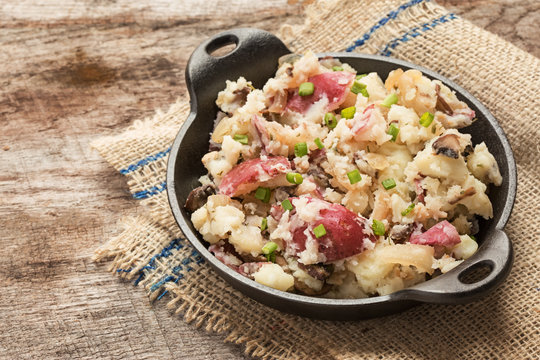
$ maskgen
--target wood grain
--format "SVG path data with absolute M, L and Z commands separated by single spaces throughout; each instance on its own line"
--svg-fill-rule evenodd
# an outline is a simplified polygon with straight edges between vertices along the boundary
M 99 136 L 117 133 L 135 120 L 152 115 L 156 108 L 164 109 L 178 97 L 185 96 L 183 69 L 193 48 L 209 36 L 224 29 L 241 26 L 253 26 L 276 32 L 282 22 L 300 23 L 302 7 L 283 0 L 258 2 L 246 0 L 184 1 L 70 0 L 39 3 L 34 0 L 0 3 L 0 85 L 0 239 L 0 358 L 12 359 L 59 358 L 82 359 L 109 358 L 160 358 L 193 359 L 243 358 L 242 349 L 225 343 L 222 335 L 208 334 L 183 322 L 160 305 L 151 305 L 141 290 L 110 275 L 103 265 L 97 265 L 88 260 L 94 248 L 118 232 L 117 222 L 123 216 L 141 211 L 129 194 L 123 178 L 89 148 L 90 141 Z M 538 56 L 540 47 L 537 30 L 540 11 L 537 1 L 471 1 L 467 4 L 449 0 L 441 2 L 480 25 L 502 36 Z

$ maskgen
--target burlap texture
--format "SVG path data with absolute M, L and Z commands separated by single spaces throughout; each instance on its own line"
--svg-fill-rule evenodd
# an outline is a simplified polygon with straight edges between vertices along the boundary
M 455 15 L 432 2 L 420 0 L 400 1 L 318 1 L 308 8 L 304 26 L 284 26 L 280 35 L 291 49 L 300 52 L 309 48 L 316 52 L 348 50 L 393 56 L 427 67 L 457 82 L 484 103 L 500 122 L 508 137 L 515 154 L 519 176 L 516 204 L 506 230 L 515 247 L 515 264 L 507 281 L 494 293 L 484 300 L 469 304 L 452 306 L 422 305 L 400 314 L 364 321 L 344 323 L 312 320 L 281 313 L 258 304 L 230 287 L 209 268 L 182 236 L 169 210 L 165 189 L 165 172 L 168 149 L 188 112 L 187 99 L 181 99 L 165 113 L 157 113 L 154 118 L 136 123 L 121 135 L 100 139 L 93 144 L 107 161 L 128 177 L 131 191 L 149 210 L 148 215 L 124 220 L 125 231 L 96 251 L 95 259 L 113 258 L 111 271 L 143 285 L 153 299 L 170 296 L 168 306 L 183 314 L 185 320 L 212 331 L 228 333 L 227 341 L 245 344 L 247 353 L 266 359 L 364 359 L 423 358 L 427 359 L 486 358 L 538 358 L 540 354 L 539 253 L 538 248 L 540 199 L 538 158 L 539 154 L 540 60 Z

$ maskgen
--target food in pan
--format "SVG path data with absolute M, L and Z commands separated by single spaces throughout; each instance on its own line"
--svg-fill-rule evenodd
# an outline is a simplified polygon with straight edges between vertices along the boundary
M 268 80 L 262 89 L 256 89 L 243 77 L 226 83 L 226 88 L 219 93 L 216 103 L 219 109 L 209 144 L 209 152 L 201 159 L 209 174 L 200 177 L 201 186 L 191 192 L 186 202 L 194 226 L 209 244 L 209 250 L 224 264 L 259 283 L 280 290 L 315 296 L 338 298 L 358 298 L 388 294 L 427 280 L 449 271 L 477 250 L 478 217 L 492 218 L 492 205 L 486 193 L 489 184 L 500 185 L 502 180 L 496 161 L 484 143 L 472 145 L 470 135 L 457 131 L 475 121 L 475 113 L 440 81 L 427 78 L 420 71 L 396 69 L 383 82 L 377 73 L 358 74 L 352 67 L 334 58 L 319 58 L 310 52 L 302 56 L 292 54 L 281 58 L 275 77 Z

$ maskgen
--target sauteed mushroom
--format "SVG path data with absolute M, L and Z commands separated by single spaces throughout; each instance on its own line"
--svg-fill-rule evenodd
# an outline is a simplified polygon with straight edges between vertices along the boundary
M 451 158 L 458 159 L 460 151 L 460 146 L 458 136 L 454 134 L 448 134 L 443 136 L 442 136 L 433 143 L 432 146 L 433 149 L 437 155 L 443 155 Z
M 215 194 L 215 190 L 214 186 L 210 185 L 203 185 L 198 187 L 191 191 L 185 203 L 185 207 L 188 211 L 193 212 L 203 206 L 206 202 L 208 197 Z

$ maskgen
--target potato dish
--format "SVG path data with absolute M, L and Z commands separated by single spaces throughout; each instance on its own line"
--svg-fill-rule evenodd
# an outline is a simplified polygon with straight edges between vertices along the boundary
M 257 89 L 244 77 L 228 82 L 215 101 L 219 108 L 207 153 L 201 160 L 209 173 L 200 178 L 201 186 L 191 192 L 186 203 L 194 226 L 209 245 L 209 250 L 224 264 L 259 283 L 279 290 L 333 298 L 359 298 L 388 294 L 427 280 L 449 271 L 477 251 L 478 217 L 492 218 L 492 207 L 487 191 L 489 184 L 500 185 L 502 180 L 496 161 L 484 143 L 472 145 L 470 135 L 457 131 L 475 121 L 475 113 L 440 81 L 430 79 L 418 71 L 397 69 L 389 73 L 384 82 L 376 72 L 360 74 L 352 67 L 334 58 L 319 58 L 309 52 L 303 55 L 291 54 L 281 58 L 275 77 L 268 80 L 262 89 Z

